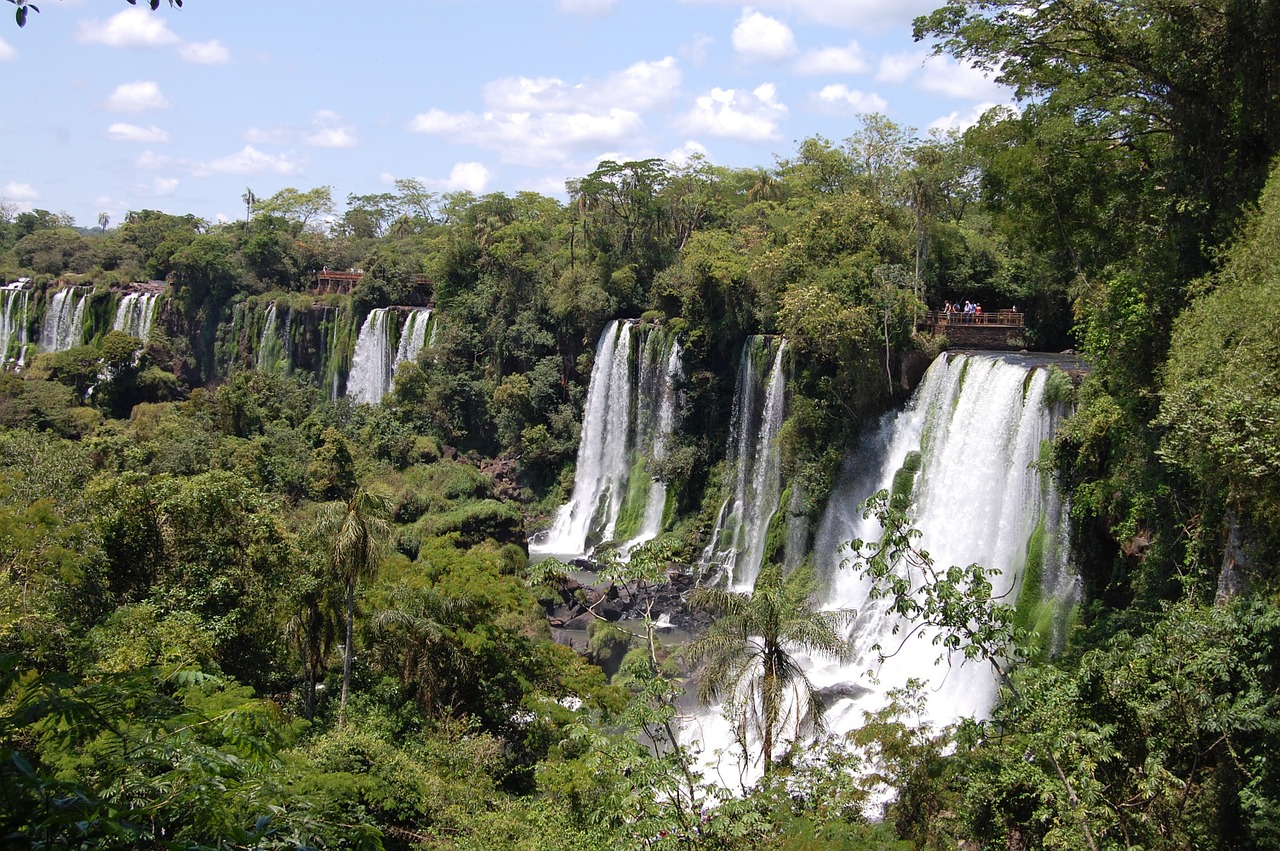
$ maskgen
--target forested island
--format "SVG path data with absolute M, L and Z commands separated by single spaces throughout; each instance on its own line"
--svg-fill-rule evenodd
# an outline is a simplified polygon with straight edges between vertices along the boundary
M 328 186 L 244 196 L 245 218 L 225 224 L 149 209 L 87 227 L 44 209 L 0 211 L 0 844 L 36 848 L 1268 849 L 1280 846 L 1280 123 L 1280 6 L 1258 0 L 1231 3 L 951 2 L 916 22 L 916 34 L 1016 85 L 1021 109 L 995 108 L 963 134 L 925 134 L 867 114 L 847 139 L 806 138 L 770 165 L 737 170 L 694 159 L 605 162 L 567 186 L 568 203 L 538 194 L 433 193 L 415 179 L 340 202 Z M 1002 455 L 968 455 L 971 476 L 998 472 L 1004 508 L 988 537 L 1021 523 L 984 563 L 951 565 L 931 512 L 991 508 L 996 499 L 928 478 L 959 428 Z M 689 718 L 715 718 L 739 774 L 714 770 Z M 956 339 L 995 316 L 1007 356 L 958 351 Z M 884 689 L 820 676 L 824 657 L 876 672 Z M 938 679 L 921 684 L 905 661 L 913 652 Z

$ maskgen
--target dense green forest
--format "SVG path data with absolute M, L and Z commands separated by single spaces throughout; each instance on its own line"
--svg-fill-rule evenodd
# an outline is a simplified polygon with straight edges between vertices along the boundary
M 1280 8 L 1269 2 L 951 2 L 916 22 L 916 31 L 1017 86 L 1021 109 L 995 109 L 962 135 L 925 135 L 869 114 L 846 140 L 809 138 L 760 168 L 608 160 L 568 186 L 568 203 L 536 194 L 433 194 L 415 180 L 340 202 L 327 186 L 246 198 L 246 219 L 224 224 L 147 209 L 88 228 L 48 211 L 0 207 L 0 272 L 5 276 L 0 385 L 0 829 L 5 846 L 52 848 L 1276 848 L 1280 835 L 1280 164 Z M 709 586 L 688 599 L 716 620 L 688 652 L 661 645 L 645 618 L 595 625 L 584 653 L 553 642 L 546 612 L 566 595 L 592 600 L 689 576 L 727 489 L 724 457 L 738 356 L 749 335 L 780 335 L 789 342 L 788 416 L 779 437 L 792 511 L 817 519 L 846 449 L 907 394 L 946 338 L 918 330 L 921 311 L 964 299 L 1024 311 L 1026 349 L 1076 349 L 1090 367 L 1044 463 L 1070 502 L 1073 559 L 1085 598 L 1064 650 L 1052 656 L 1013 608 L 984 596 L 982 569 L 943 571 L 921 599 L 889 583 L 903 613 L 941 625 L 967 654 L 998 666 L 1003 696 L 992 717 L 941 730 L 914 723 L 921 695 L 907 691 L 847 739 L 775 742 L 775 681 L 735 675 L 750 637 L 785 667 L 801 648 L 836 651 L 850 612 L 817 612 L 813 571 L 768 564 L 749 599 Z M 575 586 L 555 561 L 529 565 L 527 540 L 569 495 L 597 338 L 618 317 L 662 328 L 682 343 L 681 425 L 653 476 L 674 484 L 663 535 L 601 573 L 611 592 Z M 723 790 L 674 739 L 679 701 L 746 689 L 759 691 L 763 778 Z M 352 347 L 374 309 L 431 308 L 431 338 L 374 405 L 351 399 Z M 932 571 L 897 503 L 886 500 L 884 548 Z M 149 334 L 116 327 L 125 298 L 156 297 Z M 59 296 L 79 304 L 72 346 L 47 347 Z M 316 289 L 328 270 L 361 270 L 350 292 Z M 684 676 L 695 663 L 712 672 L 696 685 Z M 867 576 L 893 575 L 873 558 Z

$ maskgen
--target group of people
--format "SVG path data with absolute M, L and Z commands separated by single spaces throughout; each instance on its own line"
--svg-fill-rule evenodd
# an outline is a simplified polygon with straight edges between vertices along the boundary
M 980 303 L 977 303 L 965 300 L 962 308 L 958 301 L 954 304 L 948 300 L 945 304 L 944 313 L 949 321 L 952 314 L 962 314 L 964 322 L 972 322 L 979 321 L 983 311 Z

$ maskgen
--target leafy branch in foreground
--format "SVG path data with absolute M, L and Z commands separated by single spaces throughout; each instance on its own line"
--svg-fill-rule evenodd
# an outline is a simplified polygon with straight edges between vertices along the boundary
M 856 539 L 847 546 L 856 554 L 851 561 L 873 585 L 871 597 L 888 601 L 888 611 L 900 615 L 909 623 L 903 642 L 932 629 L 934 644 L 942 646 L 945 654 L 960 652 L 967 659 L 989 661 L 1013 701 L 1021 699 L 1012 677 L 1013 667 L 1026 657 L 1027 635 L 1015 626 L 1015 607 L 995 596 L 990 577 L 1000 571 L 975 564 L 964 567 L 937 568 L 928 552 L 915 546 L 922 532 L 912 526 L 907 511 L 908 499 L 882 490 L 867 500 L 863 517 L 875 516 L 884 531 L 880 542 L 871 544 Z M 1041 745 L 1041 749 L 1067 793 L 1068 802 L 1089 849 L 1098 848 L 1088 821 L 1087 810 L 1056 754 L 1054 745 Z M 892 655 L 880 651 L 882 659 Z
M 16 6 L 15 17 L 18 27 L 25 27 L 29 11 L 40 12 L 39 7 L 24 0 L 7 0 Z M 160 4 L 160 0 L 144 0 L 144 4 L 149 6 L 152 11 L 157 10 Z M 170 7 L 182 8 L 183 0 L 168 0 Z M 137 5 L 137 0 L 125 0 L 132 5 Z
M 1024 638 L 1014 626 L 1015 606 L 995 595 L 991 578 L 1000 571 L 980 565 L 937 567 L 929 553 L 915 544 L 922 533 L 911 525 L 905 499 L 881 490 L 866 501 L 863 517 L 875 517 L 884 531 L 879 542 L 851 541 L 846 546 L 855 554 L 843 564 L 854 567 L 872 583 L 871 599 L 887 600 L 887 610 L 902 617 L 906 624 L 902 644 L 914 635 L 933 633 L 932 642 L 943 649 L 943 656 L 961 652 L 967 660 L 990 661 L 1001 681 L 1008 686 L 1012 665 L 1025 656 Z M 878 645 L 882 661 L 901 649 L 902 645 L 888 654 Z M 903 630 L 902 623 L 893 627 L 895 636 Z

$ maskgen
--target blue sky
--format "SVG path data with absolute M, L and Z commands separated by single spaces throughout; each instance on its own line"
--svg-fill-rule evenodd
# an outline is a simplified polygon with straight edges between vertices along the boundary
M 245 188 L 264 198 L 282 188 L 330 185 L 341 209 L 348 195 L 389 191 L 397 178 L 417 178 L 436 191 L 536 191 L 563 199 L 565 179 L 587 175 L 600 159 L 683 158 L 696 151 L 717 164 L 736 167 L 768 166 L 794 152 L 797 141 L 814 134 L 841 141 L 857 130 L 859 113 L 878 112 L 918 130 L 970 124 L 983 108 L 1009 99 L 998 85 L 911 40 L 911 19 L 937 5 L 933 0 L 759 0 L 752 5 L 714 0 L 187 0 L 182 9 L 135 9 L 122 0 L 44 0 L 23 30 L 15 27 L 6 3 L 0 23 L 0 71 L 8 84 L 0 119 L 0 199 L 18 208 L 70 213 L 82 225 L 94 225 L 103 210 L 118 223 L 130 208 L 194 214 L 212 221 L 242 217 Z

